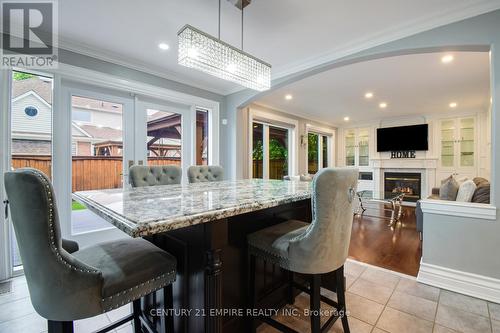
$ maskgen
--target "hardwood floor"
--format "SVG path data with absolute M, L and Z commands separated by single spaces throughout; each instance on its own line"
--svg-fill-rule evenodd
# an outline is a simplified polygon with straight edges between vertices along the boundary
M 403 215 L 400 223 L 391 228 L 388 225 L 389 220 L 366 216 L 355 216 L 354 218 L 349 253 L 349 257 L 355 260 L 409 275 L 416 276 L 419 269 L 421 254 L 421 244 L 418 233 L 416 229 L 415 207 L 403 207 Z M 383 215 L 383 205 L 377 206 L 373 206 L 364 213 L 371 215 Z

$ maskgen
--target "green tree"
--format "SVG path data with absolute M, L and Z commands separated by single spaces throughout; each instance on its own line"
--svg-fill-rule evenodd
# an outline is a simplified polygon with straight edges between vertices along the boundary
M 281 144 L 277 139 L 271 138 L 269 142 L 269 158 L 272 160 L 287 160 L 288 155 L 288 151 L 286 147 Z M 263 160 L 263 144 L 260 140 L 256 142 L 253 151 L 253 160 Z
M 310 133 L 308 135 L 308 160 L 310 161 L 312 160 L 313 161 L 317 160 L 318 156 L 318 135 Z
M 34 75 L 22 72 L 14 72 L 13 75 L 13 79 L 17 81 L 28 79 L 36 76 L 34 76 Z

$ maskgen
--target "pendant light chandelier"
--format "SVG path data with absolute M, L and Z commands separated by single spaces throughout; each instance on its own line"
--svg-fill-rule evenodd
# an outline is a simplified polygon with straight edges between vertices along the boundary
M 261 91 L 270 89 L 271 81 L 271 66 L 263 61 L 243 51 L 243 9 L 251 1 L 242 1 L 241 6 L 241 50 L 225 42 L 220 39 L 220 30 L 221 0 L 219 0 L 218 38 L 212 36 L 190 25 L 185 25 L 178 33 L 178 63 L 184 66 L 196 69 L 201 71 L 228 81 L 234 82 L 248 88 Z

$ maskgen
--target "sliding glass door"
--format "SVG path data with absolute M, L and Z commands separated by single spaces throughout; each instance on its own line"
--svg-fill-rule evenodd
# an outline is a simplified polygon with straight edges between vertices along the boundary
M 289 174 L 290 158 L 290 142 L 291 140 L 290 129 L 265 123 L 253 122 L 252 127 L 252 178 L 276 179 L 280 179 Z
M 332 162 L 331 155 L 331 143 L 332 137 L 323 134 L 312 132 L 308 132 L 307 157 L 307 171 L 309 174 L 313 174 L 317 173 L 320 169 L 331 166 Z

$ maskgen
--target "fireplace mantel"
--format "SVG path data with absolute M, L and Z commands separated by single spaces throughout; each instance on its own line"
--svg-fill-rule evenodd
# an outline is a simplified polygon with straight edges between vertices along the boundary
M 371 159 L 372 165 L 373 168 L 377 168 L 404 169 L 436 169 L 438 162 L 438 158 L 419 158 L 397 159 L 389 159 L 386 158 L 382 159 Z

